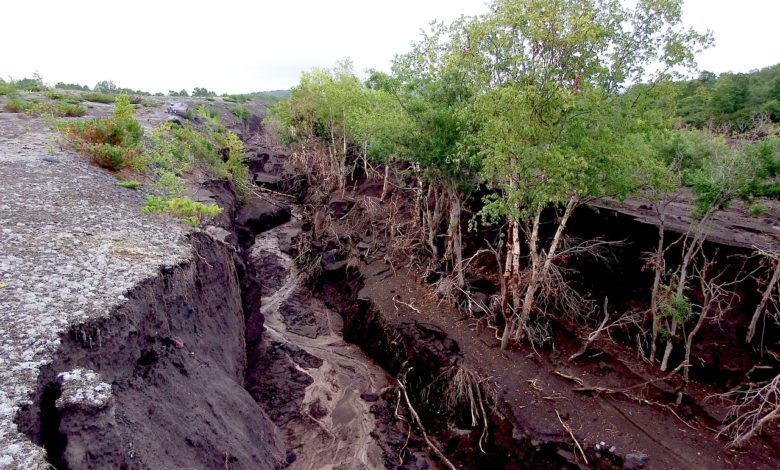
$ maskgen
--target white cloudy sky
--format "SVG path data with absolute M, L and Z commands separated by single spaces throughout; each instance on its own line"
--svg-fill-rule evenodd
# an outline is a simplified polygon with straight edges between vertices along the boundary
M 473 15 L 485 11 L 485 0 L 224 0 L 207 2 L 168 0 L 95 1 L 81 0 L 40 0 L 33 2 L 4 1 L 2 9 L 0 76 L 20 78 L 38 71 L 48 83 L 60 81 L 94 85 L 98 80 L 109 79 L 124 87 L 154 91 L 204 86 L 219 92 L 233 93 L 288 88 L 296 83 L 301 71 L 316 67 L 329 67 L 342 57 L 351 57 L 358 71 L 370 68 L 387 69 L 394 54 L 404 51 L 431 19 L 450 20 L 462 14 Z M 700 68 L 717 72 L 744 71 L 780 63 L 776 26 L 780 13 L 780 0 L 686 0 L 686 22 L 699 29 L 713 29 L 717 46 L 699 55 Z

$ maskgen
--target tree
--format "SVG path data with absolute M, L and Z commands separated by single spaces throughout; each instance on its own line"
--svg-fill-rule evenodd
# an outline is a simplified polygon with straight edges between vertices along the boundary
M 631 9 L 614 0 L 494 0 L 489 14 L 467 22 L 453 40 L 464 62 L 469 63 L 479 86 L 473 113 L 479 128 L 477 135 L 483 161 L 482 180 L 501 190 L 488 200 L 481 214 L 488 220 L 506 219 L 510 229 L 505 277 L 509 278 L 513 297 L 511 309 L 506 298 L 503 303 L 507 320 L 501 347 L 506 348 L 510 339 L 527 339 L 532 311 L 543 313 L 554 292 L 564 289 L 554 267 L 561 253 L 567 251 L 564 238 L 566 224 L 576 208 L 591 198 L 607 196 L 621 197 L 637 186 L 648 156 L 631 145 L 659 123 L 644 120 L 637 105 L 642 98 L 625 92 L 626 85 L 644 80 L 655 84 L 666 80 L 679 69 L 692 66 L 695 46 L 708 44 L 708 37 L 681 27 L 681 0 L 640 1 Z M 544 209 L 561 209 L 553 236 L 547 241 L 539 236 Z M 529 260 L 525 271 L 520 270 L 520 233 L 524 234 Z
M 216 93 L 205 88 L 195 87 L 192 92 L 192 96 L 195 97 L 215 97 Z
M 756 154 L 750 152 L 745 148 L 730 148 L 723 142 L 713 155 L 702 163 L 701 167 L 693 173 L 691 178 L 696 199 L 696 207 L 693 215 L 694 219 L 688 231 L 678 240 L 681 248 L 680 262 L 676 269 L 670 274 L 660 297 L 665 300 L 660 308 L 661 312 L 658 318 L 665 322 L 666 344 L 660 367 L 663 372 L 667 369 L 680 326 L 697 318 L 696 327 L 686 341 L 686 350 L 690 351 L 690 341 L 701 326 L 709 310 L 708 306 L 694 306 L 690 300 L 689 293 L 694 272 L 698 269 L 702 291 L 710 291 L 716 303 L 723 296 L 722 285 L 715 284 L 718 275 L 705 280 L 706 269 L 697 267 L 697 259 L 701 258 L 706 267 L 708 261 L 703 258 L 703 246 L 706 239 L 708 224 L 718 211 L 728 207 L 735 199 L 749 197 L 759 166 Z
M 423 39 L 413 44 L 411 52 L 396 57 L 393 64 L 393 78 L 386 86 L 410 120 L 409 131 L 398 144 L 401 149 L 399 158 L 411 163 L 418 174 L 418 209 L 434 264 L 439 262 L 439 250 L 436 242 L 446 207 L 449 214 L 446 232 L 445 251 L 442 258 L 450 263 L 458 290 L 464 288 L 462 233 L 462 208 L 468 188 L 473 183 L 479 161 L 472 158 L 473 150 L 469 145 L 471 130 L 468 125 L 473 89 L 472 76 L 448 39 L 462 24 L 458 22 L 449 27 L 434 23 L 430 32 L 424 35 Z
M 118 88 L 116 84 L 111 80 L 104 80 L 97 82 L 93 89 L 96 92 L 108 94 L 113 94 L 118 93 Z

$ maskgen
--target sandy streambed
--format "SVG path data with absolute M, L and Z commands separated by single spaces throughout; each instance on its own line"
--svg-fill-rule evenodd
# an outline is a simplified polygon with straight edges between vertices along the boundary
M 265 317 L 268 359 L 277 362 L 274 376 L 287 375 L 301 387 L 262 391 L 267 411 L 285 433 L 293 469 L 363 469 L 384 468 L 382 451 L 370 434 L 374 429 L 374 418 L 369 410 L 376 393 L 388 384 L 388 375 L 356 346 L 345 342 L 341 336 L 342 324 L 341 317 L 312 297 L 291 257 L 284 248 L 296 230 L 294 224 L 286 224 L 258 235 L 251 250 L 250 260 L 262 280 L 261 311 Z

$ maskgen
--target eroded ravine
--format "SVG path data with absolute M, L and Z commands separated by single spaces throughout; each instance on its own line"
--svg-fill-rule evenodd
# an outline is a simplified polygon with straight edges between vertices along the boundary
M 265 340 L 276 354 L 266 354 L 268 360 L 286 361 L 287 372 L 308 384 L 296 394 L 294 389 L 280 390 L 298 410 L 284 413 L 269 412 L 283 431 L 288 449 L 295 454 L 290 469 L 383 468 L 382 451 L 371 436 L 375 421 L 369 410 L 373 396 L 388 384 L 388 375 L 356 346 L 345 342 L 341 335 L 342 318 L 310 295 L 310 290 L 290 255 L 281 245 L 289 246 L 289 240 L 298 229 L 293 221 L 257 235 L 248 259 L 263 282 L 261 290 L 261 310 L 265 318 Z M 266 405 L 278 405 L 280 397 L 266 389 L 262 395 L 271 398 Z

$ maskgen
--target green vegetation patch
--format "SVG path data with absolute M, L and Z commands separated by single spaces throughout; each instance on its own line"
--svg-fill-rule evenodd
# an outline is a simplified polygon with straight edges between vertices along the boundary
M 244 105 L 239 105 L 234 107 L 230 110 L 232 114 L 238 118 L 243 121 L 247 121 L 251 118 L 251 113 Z
M 82 98 L 86 101 L 108 104 L 114 103 L 117 97 L 117 96 L 96 92 L 92 92 L 88 93 L 82 94 Z
M 194 201 L 188 197 L 177 197 L 168 199 L 164 197 L 151 195 L 147 197 L 145 205 L 142 209 L 142 213 L 146 214 L 159 213 L 166 213 L 172 215 L 181 219 L 193 226 L 197 226 L 204 217 L 215 217 L 222 213 L 223 209 L 217 205 L 213 204 L 205 204 Z
M 56 117 L 80 117 L 87 113 L 85 109 L 76 104 L 72 104 L 64 102 L 40 102 L 36 100 L 23 100 L 13 96 L 4 107 L 5 111 L 13 113 L 25 113 L 33 116 Z
M 112 117 L 69 123 L 60 125 L 60 130 L 69 137 L 77 150 L 91 156 L 94 162 L 101 166 L 115 171 L 127 166 L 136 167 L 138 159 L 142 152 L 142 144 L 141 139 L 143 132 L 139 122 L 134 118 L 134 110 L 129 101 L 128 95 L 118 95 L 115 107 Z
M 131 189 L 138 189 L 142 184 L 142 183 L 136 180 L 130 180 L 126 181 L 123 181 L 119 183 L 120 186 L 124 188 Z

